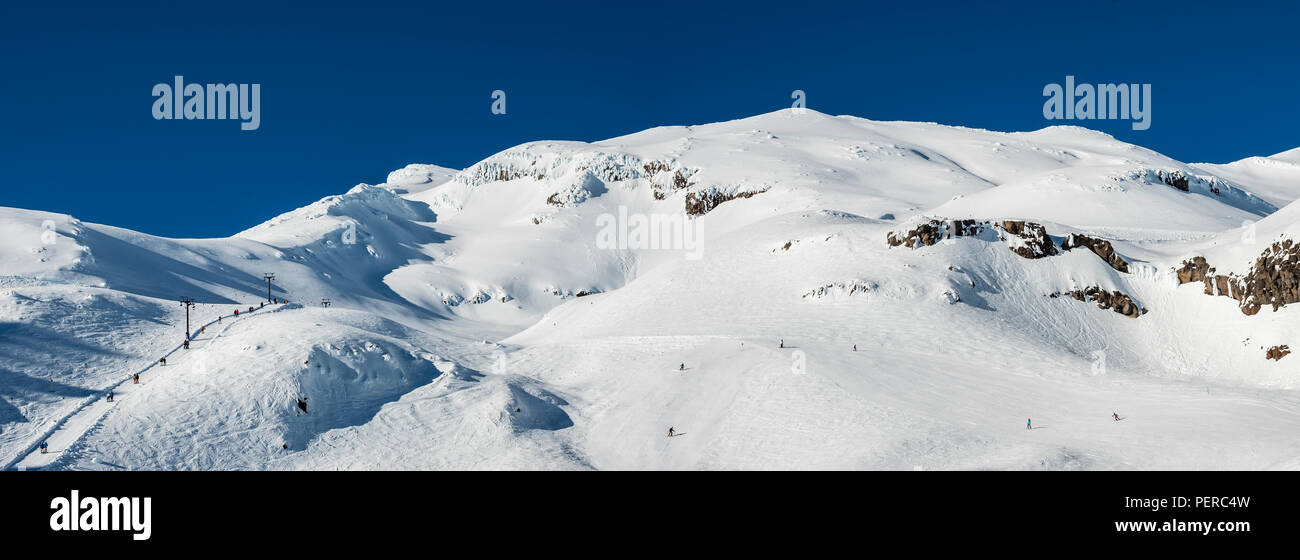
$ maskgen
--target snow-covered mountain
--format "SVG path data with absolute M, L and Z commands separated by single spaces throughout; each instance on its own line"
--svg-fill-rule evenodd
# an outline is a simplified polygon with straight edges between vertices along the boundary
M 32 210 L 0 209 L 0 461 L 18 468 L 196 469 L 471 468 L 1094 468 L 1300 468 L 1300 369 L 1287 353 L 1300 323 L 1300 177 L 1296 151 L 1223 165 L 1186 164 L 1088 129 L 1067 126 L 1012 133 L 787 111 L 693 127 L 662 127 L 599 142 L 539 141 L 513 147 L 462 170 L 415 164 L 223 239 L 170 240 Z M 182 297 L 195 298 L 191 348 L 176 349 L 184 337 Z M 279 304 L 265 306 L 267 272 Z

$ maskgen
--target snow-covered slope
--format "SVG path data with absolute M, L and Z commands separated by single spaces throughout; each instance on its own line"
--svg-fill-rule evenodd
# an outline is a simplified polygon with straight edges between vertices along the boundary
M 656 128 L 599 142 L 539 141 L 504 150 L 460 171 L 415 164 L 393 172 L 380 186 L 362 184 L 225 239 L 170 240 L 39 212 L 0 208 L 4 358 L 0 365 L 0 460 L 19 467 L 154 469 L 509 468 L 1300 468 L 1298 360 L 1280 349 L 1298 342 L 1290 241 L 1300 236 L 1300 211 L 1287 193 L 1286 154 L 1265 158 L 1276 167 L 1190 165 L 1094 131 L 1071 126 L 1008 134 L 927 123 L 885 122 L 787 110 L 716 124 Z M 162 367 L 147 367 L 182 341 L 185 296 L 196 298 L 194 327 L 222 317 Z M 110 404 L 98 400 L 102 391 L 145 367 L 145 379 Z M 274 296 L 291 303 L 246 312 L 266 297 L 263 273 L 275 273 Z M 54 457 L 33 457 L 34 445 L 48 437 Z M 1250 293 L 1219 297 L 1218 282 Z
M 1195 169 L 1223 178 L 1252 192 L 1275 206 L 1284 206 L 1300 198 L 1300 147 L 1267 157 L 1252 157 L 1226 164 L 1193 164 Z

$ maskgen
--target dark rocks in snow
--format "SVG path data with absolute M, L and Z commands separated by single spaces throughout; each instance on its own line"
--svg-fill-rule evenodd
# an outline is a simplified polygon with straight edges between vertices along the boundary
M 1279 360 L 1283 357 L 1291 353 L 1288 345 L 1271 346 L 1266 352 L 1266 359 Z
M 1253 314 L 1262 306 L 1271 305 L 1274 312 L 1288 304 L 1300 302 L 1300 245 L 1287 238 L 1275 243 L 1263 252 L 1256 260 L 1252 268 L 1243 276 L 1238 278 L 1234 275 L 1229 282 L 1233 285 L 1232 296 L 1240 301 L 1244 313 Z
M 672 166 L 668 163 L 657 161 L 650 161 L 643 164 L 644 177 L 650 178 L 654 200 L 664 200 L 670 193 L 689 188 L 696 183 L 689 181 L 690 176 L 694 174 L 695 170 L 690 168 L 678 169 L 674 171 L 667 184 L 661 184 L 654 181 L 655 175 L 672 170 Z
M 833 283 L 822 286 L 801 295 L 801 298 L 819 298 L 838 293 L 844 294 L 850 296 L 857 294 L 865 294 L 875 289 L 877 285 L 861 280 Z
M 1177 170 L 1171 171 L 1165 171 L 1161 170 L 1156 172 L 1157 176 L 1168 185 L 1185 192 L 1189 192 L 1190 181 L 1187 175 L 1182 172 Z
M 930 246 L 948 238 L 976 235 L 991 225 L 988 221 L 978 222 L 974 220 L 944 220 L 933 219 L 921 224 L 901 236 L 892 231 L 887 233 L 887 241 L 890 246 L 904 246 L 915 249 L 924 246 Z
M 1100 287 L 1093 286 L 1080 290 L 1074 290 L 1067 292 L 1050 294 L 1049 297 L 1055 298 L 1065 295 L 1082 302 L 1091 301 L 1097 303 L 1099 309 L 1109 309 L 1128 317 L 1137 318 L 1149 311 L 1136 304 L 1130 296 L 1117 290 L 1108 292 Z
M 1019 238 L 1011 244 L 1011 250 L 1024 258 L 1035 259 L 1058 255 L 1062 250 L 1066 251 L 1085 246 L 1115 270 L 1125 273 L 1129 272 L 1129 263 L 1118 254 L 1109 241 L 1081 234 L 1069 234 L 1058 250 L 1052 238 L 1041 224 L 1018 220 L 1004 220 L 999 227 L 1010 237 Z M 902 234 L 895 232 L 887 232 L 887 241 L 890 246 L 903 246 L 914 248 L 933 245 L 945 239 L 976 235 L 988 228 L 998 229 L 997 225 L 987 221 L 963 220 L 944 220 L 932 219 Z
M 739 190 L 732 192 L 728 192 L 715 188 L 711 188 L 703 191 L 688 192 L 685 201 L 685 211 L 688 216 L 700 216 L 708 213 L 724 202 L 740 198 L 748 198 L 766 191 L 766 189 L 756 190 Z
M 1208 274 L 1214 272 L 1215 269 L 1210 267 L 1208 263 L 1204 257 L 1198 256 L 1188 260 L 1183 261 L 1181 268 L 1176 270 L 1180 285 L 1192 282 L 1198 282 L 1203 281 L 1207 278 Z
M 971 219 L 957 220 L 947 220 L 931 219 L 902 234 L 892 231 L 887 233 L 887 241 L 890 246 L 905 246 L 913 249 L 936 244 L 946 239 L 975 236 L 988 229 L 997 229 L 999 226 L 989 221 L 979 221 Z M 1058 249 L 1042 225 L 1024 221 L 1008 220 L 1002 222 L 1001 228 L 1008 236 L 1018 238 L 1009 249 L 1025 258 L 1034 259 L 1057 255 Z
M 1274 312 L 1288 304 L 1300 302 L 1300 245 L 1289 238 L 1275 243 L 1261 253 L 1249 271 L 1244 274 L 1215 275 L 1203 257 L 1196 257 L 1183 263 L 1183 267 L 1177 270 L 1180 284 L 1198 281 L 1204 282 L 1206 295 L 1230 297 L 1237 301 L 1243 313 L 1247 315 L 1255 315 L 1265 306 L 1271 306 Z
M 1031 222 L 1007 220 L 1003 222 L 1003 229 L 1010 235 L 1018 237 L 1025 242 L 1021 246 L 1012 247 L 1012 251 L 1025 258 L 1034 259 L 1058 255 L 1058 249 L 1042 225 Z
M 1086 247 L 1117 271 L 1128 273 L 1128 262 L 1115 252 L 1110 242 L 1102 239 L 1080 234 L 1069 234 L 1060 247 L 1065 251 L 1080 247 Z

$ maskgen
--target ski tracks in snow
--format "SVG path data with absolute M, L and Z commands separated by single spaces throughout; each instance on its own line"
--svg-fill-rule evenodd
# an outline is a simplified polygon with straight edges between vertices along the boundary
M 80 406 L 57 421 L 52 427 L 2 469 L 34 470 L 47 468 L 56 463 L 88 433 L 101 423 L 104 417 L 113 410 L 119 399 L 128 398 L 142 390 L 149 384 L 143 374 L 160 367 L 158 361 L 154 360 L 148 365 L 97 391 Z M 203 331 L 209 326 L 223 324 L 221 331 L 208 338 L 198 337 L 191 339 L 191 351 L 200 351 L 222 336 L 231 325 L 253 314 L 249 313 L 220 323 L 215 319 L 200 326 Z M 183 344 L 178 344 L 163 357 L 169 358 L 182 351 Z M 39 453 L 40 442 L 48 442 L 49 449 L 47 453 Z M 173 367 L 187 363 L 189 358 L 178 362 L 172 362 L 163 367 Z M 105 397 L 110 390 L 114 393 L 114 402 L 107 401 Z M 133 382 L 134 375 L 141 375 L 141 382 L 137 384 Z M 273 305 L 256 311 L 279 309 Z

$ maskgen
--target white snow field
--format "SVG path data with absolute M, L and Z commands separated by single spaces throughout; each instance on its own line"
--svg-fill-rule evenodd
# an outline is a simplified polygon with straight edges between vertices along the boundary
M 260 469 L 1300 469 L 1300 358 L 1286 351 L 1300 346 L 1300 157 L 1296 151 L 1222 165 L 1188 164 L 1088 129 L 1062 126 L 1019 134 L 785 110 L 740 120 L 690 127 L 661 127 L 600 142 L 540 141 L 505 150 L 461 171 L 415 164 L 224 239 L 166 239 L 44 212 L 0 208 L 0 464 L 9 469 L 143 470 Z M 183 297 L 192 297 L 194 341 L 185 351 Z M 289 301 L 246 312 L 267 299 L 264 273 L 275 273 L 274 296 Z

